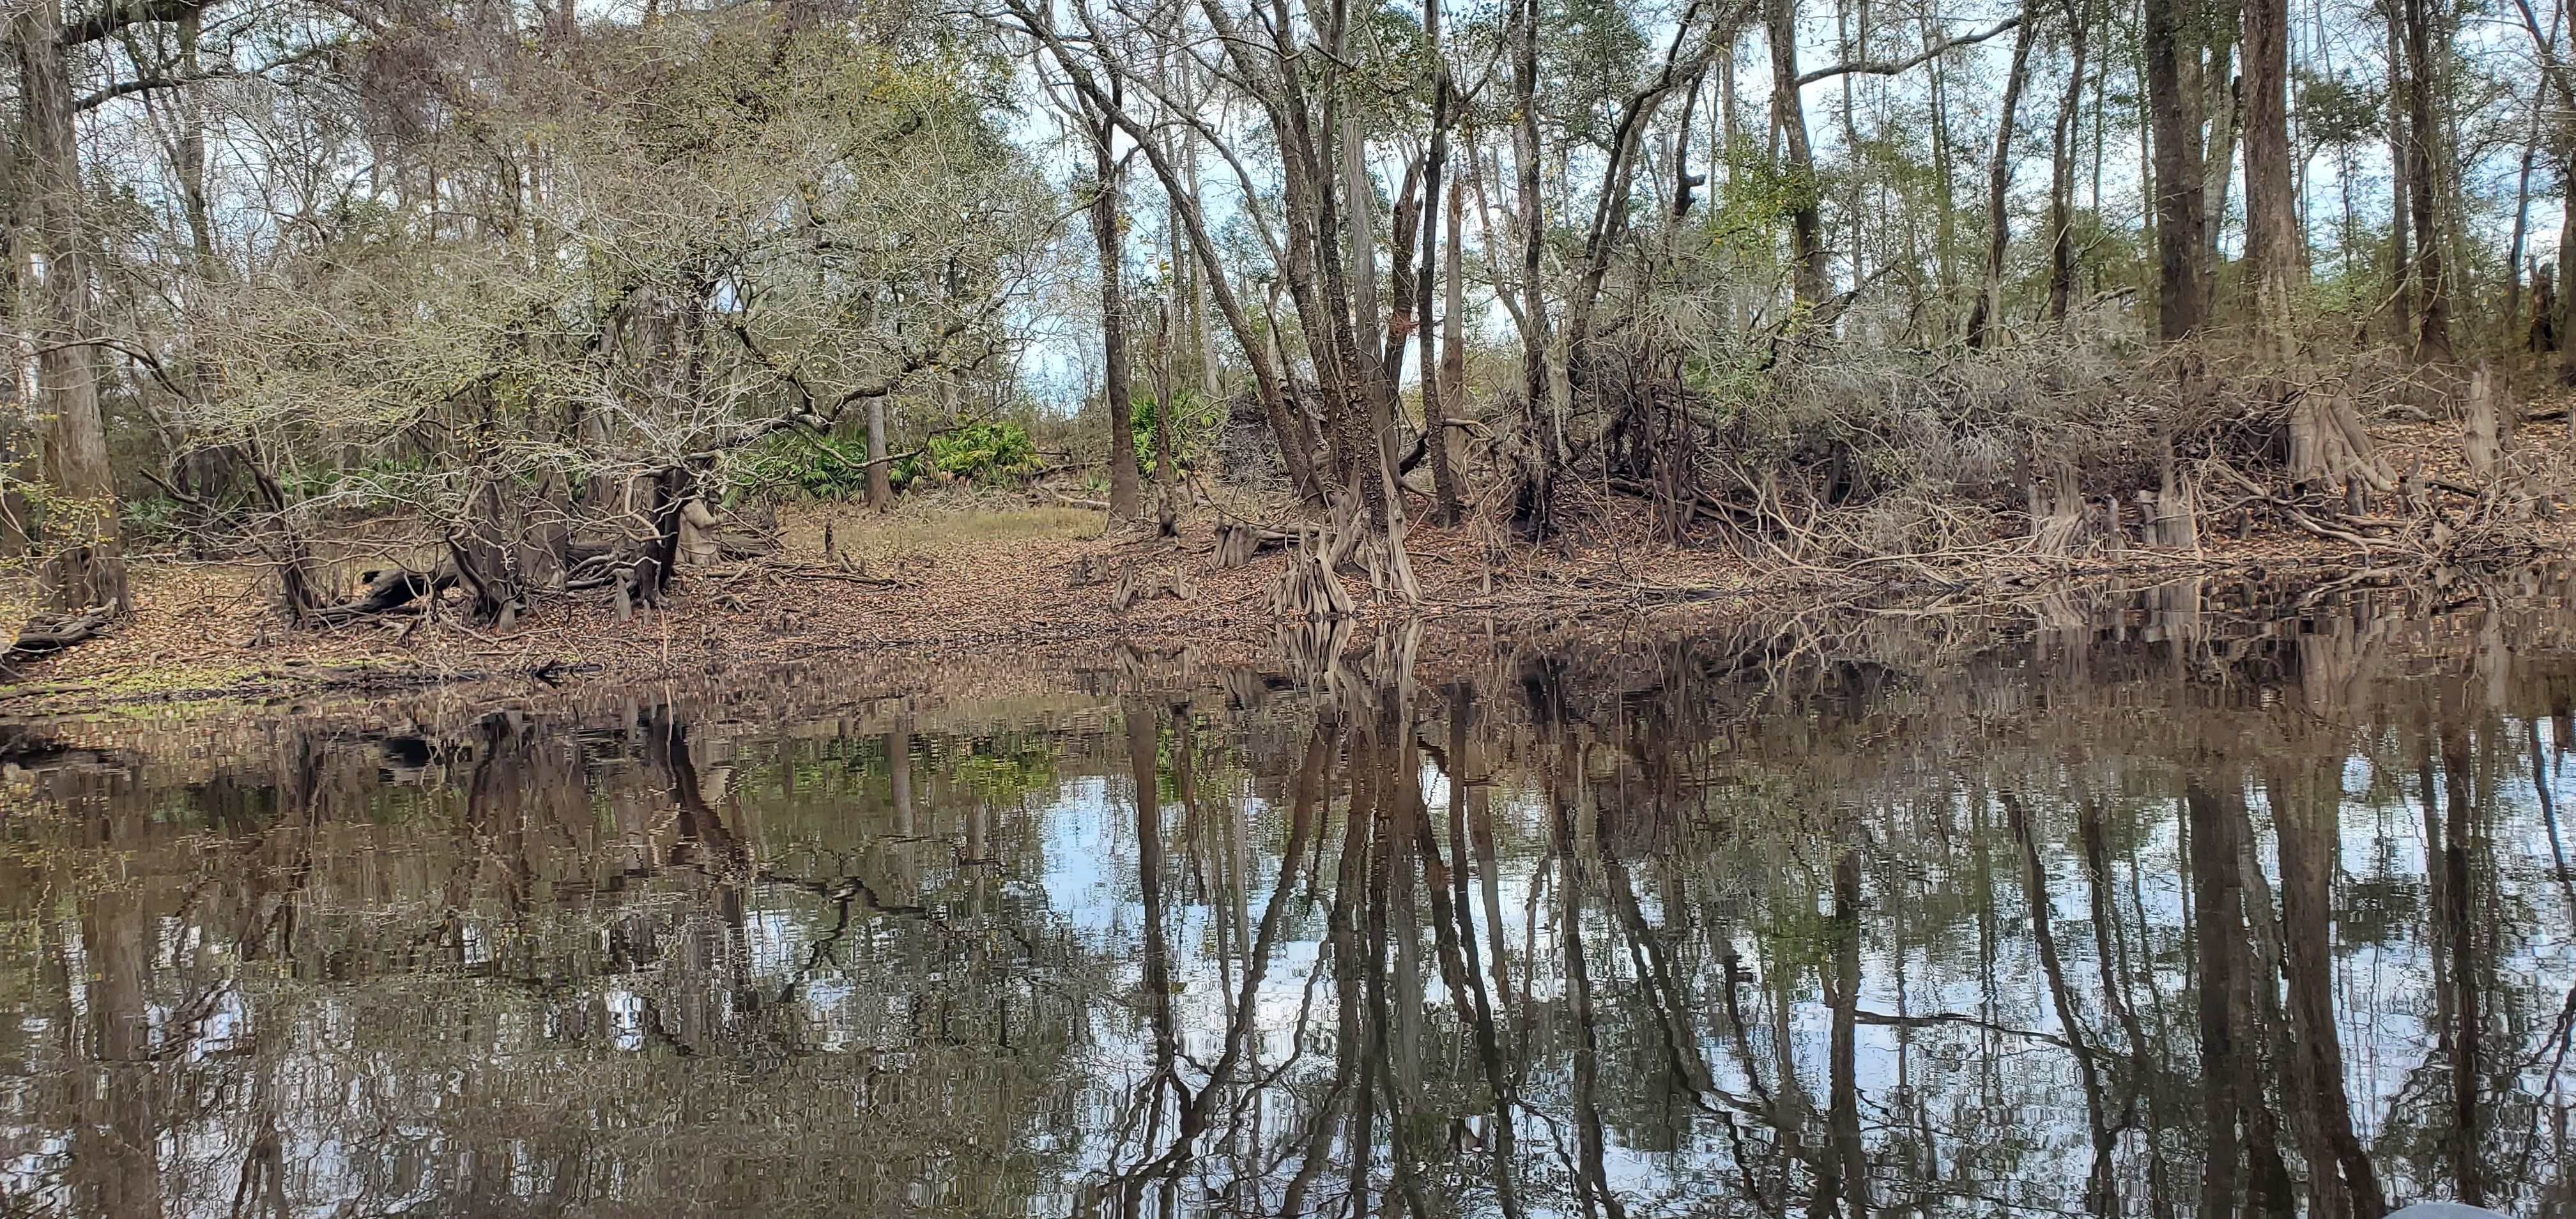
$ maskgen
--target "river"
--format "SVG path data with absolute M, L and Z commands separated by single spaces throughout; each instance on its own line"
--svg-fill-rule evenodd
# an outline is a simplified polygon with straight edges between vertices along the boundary
M 2553 582 L 2409 590 L 2203 584 L 2039 597 L 1970 612 L 1825 612 L 1678 634 L 1632 625 L 1520 637 L 1365 628 L 1296 632 L 1266 666 L 1128 651 L 1008 681 L 926 660 L 895 681 L 813 672 L 745 688 L 530 693 L 524 701 L 208 709 L 195 719 L 123 714 L 0 730 L 0 1214 L 88 1216 L 1249 1215 L 2372 1215 L 2426 1197 L 2562 1216 L 2575 1206 L 2576 899 L 2557 802 L 2576 725 L 2576 614 Z

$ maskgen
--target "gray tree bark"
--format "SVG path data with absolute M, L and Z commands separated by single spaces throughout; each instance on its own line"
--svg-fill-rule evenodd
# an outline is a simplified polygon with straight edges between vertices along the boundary
M 37 351 L 37 393 L 34 413 L 48 420 L 43 437 L 43 470 L 55 500 L 45 511 L 44 532 L 51 553 L 43 577 L 51 602 L 60 609 L 131 605 L 115 493 L 98 390 L 99 324 L 88 248 L 72 88 L 63 58 L 64 31 L 59 0 L 33 0 L 11 22 L 10 37 L 19 66 L 22 166 L 29 199 L 25 212 L 39 268 L 31 295 Z
M 1134 446 L 1130 375 L 1125 330 L 1126 300 L 1123 285 L 1123 240 L 1120 226 L 1121 166 L 1109 150 L 1114 127 L 1107 118 L 1086 119 L 1092 138 L 1096 177 L 1090 207 L 1090 223 L 1095 240 L 1100 275 L 1104 363 L 1103 397 L 1108 417 L 1108 457 L 1110 476 L 1110 515 L 1118 519 L 1132 519 L 1140 513 L 1139 470 Z
M 2204 320 L 2207 292 L 2200 253 L 2207 237 L 2202 176 L 2202 136 L 2199 94 L 2184 77 L 2186 51 L 2197 64 L 2198 49 L 2185 46 L 2180 0 L 2144 0 L 2145 73 L 2149 104 L 2159 276 L 2158 295 L 2159 336 L 2166 342 L 2180 341 L 2198 329 Z

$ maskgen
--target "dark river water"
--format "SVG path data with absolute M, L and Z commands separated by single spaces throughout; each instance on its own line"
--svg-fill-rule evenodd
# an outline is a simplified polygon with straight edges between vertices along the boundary
M 2557 804 L 2576 705 L 2576 610 L 2528 576 L 2503 588 L 2303 593 L 2215 584 L 2042 600 L 1976 614 L 1846 613 L 1670 638 L 1639 629 L 1541 643 L 1396 633 L 1287 638 L 1276 663 L 1246 669 L 1129 651 L 1045 681 L 1001 681 L 994 658 L 861 677 L 817 670 L 753 688 L 531 691 L 525 704 L 217 709 L 194 721 L 113 716 L 0 731 L 0 1215 L 675 1215 L 1805 1216 L 2058 1214 L 2355 1216 L 2426 1197 L 2471 1200 L 2527 1216 L 2571 1213 L 2576 901 Z

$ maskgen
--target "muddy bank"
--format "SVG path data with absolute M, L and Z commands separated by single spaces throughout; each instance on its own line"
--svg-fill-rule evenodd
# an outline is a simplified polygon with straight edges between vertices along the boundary
M 1282 629 L 1313 625 L 1273 608 L 1287 560 L 1274 549 L 1235 569 L 1220 565 L 1220 517 L 1186 523 L 1177 539 L 1107 532 L 1102 515 L 1054 506 L 873 519 L 851 512 L 790 514 L 772 557 L 685 572 L 666 608 L 624 616 L 597 598 L 545 597 L 505 633 L 469 626 L 455 612 L 406 612 L 334 627 L 294 629 L 278 614 L 263 570 L 243 564 L 138 563 L 136 612 L 107 636 L 25 666 L 0 692 L 0 716 L 20 718 L 234 702 L 398 700 L 434 690 L 442 700 L 652 683 L 727 684 L 764 671 L 801 667 L 954 666 L 980 660 L 1069 674 L 1118 649 L 1255 663 L 1280 655 Z M 1416 604 L 1371 595 L 1365 578 L 1353 577 L 1359 632 L 1415 622 L 1436 656 L 1458 639 L 1541 633 L 1680 629 L 1715 620 L 1801 615 L 1846 605 L 1925 614 L 2031 598 L 2051 590 L 2145 585 L 2190 576 L 2276 582 L 2404 583 L 2430 574 L 2327 540 L 2283 530 L 2210 538 L 2193 551 L 2139 548 L 2058 561 L 1928 557 L 1828 566 L 1755 561 L 1733 552 L 1603 534 L 1529 546 L 1477 526 L 1416 529 L 1409 546 L 1423 598 Z

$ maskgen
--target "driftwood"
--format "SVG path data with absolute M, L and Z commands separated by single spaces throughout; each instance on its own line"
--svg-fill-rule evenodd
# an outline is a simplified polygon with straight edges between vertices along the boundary
M 101 634 L 116 616 L 118 604 L 112 599 L 108 604 L 76 613 L 40 614 L 33 617 L 23 627 L 6 653 L 0 656 L 0 669 L 13 669 L 17 664 L 58 652 Z

